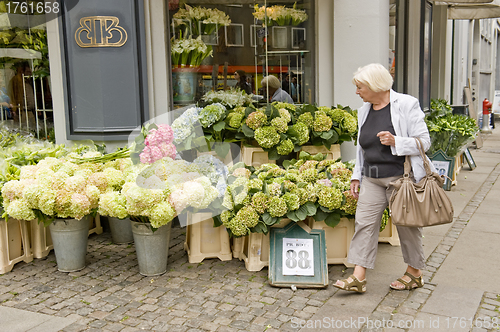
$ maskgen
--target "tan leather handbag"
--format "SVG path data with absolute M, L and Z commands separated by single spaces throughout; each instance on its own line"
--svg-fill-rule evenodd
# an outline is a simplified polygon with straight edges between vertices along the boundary
M 413 182 L 409 175 L 411 168 L 411 161 L 409 156 L 406 156 L 404 167 L 404 174 L 402 178 L 390 183 L 395 188 L 392 193 L 389 204 L 390 211 L 393 224 L 401 226 L 414 227 L 425 227 L 449 223 L 453 221 L 454 212 L 452 204 L 450 200 L 442 187 L 445 179 L 435 172 L 431 172 L 429 163 L 424 153 L 422 144 L 419 138 L 415 138 L 423 161 L 426 174 L 418 183 Z

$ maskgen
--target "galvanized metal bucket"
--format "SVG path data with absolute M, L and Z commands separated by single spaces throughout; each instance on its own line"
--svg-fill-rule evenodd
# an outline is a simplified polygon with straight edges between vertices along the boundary
M 132 243 L 134 239 L 133 238 L 131 223 L 129 218 L 127 218 L 122 220 L 117 218 L 108 217 L 112 237 L 114 244 L 125 244 Z
M 89 232 L 89 220 L 88 216 L 80 220 L 68 218 L 69 219 L 56 219 L 51 223 L 49 227 L 54 248 L 58 270 L 62 272 L 72 272 L 82 270 L 86 265 L 85 258 L 86 260 L 88 234 Z
M 148 223 L 135 222 L 131 220 L 132 230 L 136 251 L 139 267 L 140 274 L 146 276 L 154 276 L 164 274 L 167 270 L 167 262 L 171 228 L 171 222 L 166 225 L 162 226 L 153 233 Z

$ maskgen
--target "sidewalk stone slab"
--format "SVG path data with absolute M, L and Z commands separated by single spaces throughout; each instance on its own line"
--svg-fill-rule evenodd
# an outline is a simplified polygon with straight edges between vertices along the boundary
M 425 313 L 451 317 L 474 317 L 476 310 L 482 300 L 483 291 L 476 290 L 472 288 L 460 288 L 451 286 L 439 285 L 439 283 L 423 307 L 421 311 Z

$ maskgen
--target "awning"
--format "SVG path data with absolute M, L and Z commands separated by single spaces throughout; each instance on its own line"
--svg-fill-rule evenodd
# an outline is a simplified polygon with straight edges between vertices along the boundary
M 500 18 L 500 0 L 455 0 L 453 1 L 444 1 L 436 2 L 436 4 L 444 5 L 448 5 L 448 19 L 475 19 L 496 18 Z

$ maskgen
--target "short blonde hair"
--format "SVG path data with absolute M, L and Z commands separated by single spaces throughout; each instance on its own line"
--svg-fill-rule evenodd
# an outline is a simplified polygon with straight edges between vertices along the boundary
M 279 80 L 276 76 L 270 75 L 265 77 L 264 77 L 261 82 L 262 85 L 264 86 L 264 85 L 274 89 L 277 89 L 281 87 L 281 84 Z
M 361 83 L 365 85 L 374 92 L 380 92 L 387 91 L 391 89 L 393 84 L 393 79 L 389 71 L 382 65 L 378 63 L 372 63 L 358 69 L 354 74 L 352 81 L 354 84 Z

